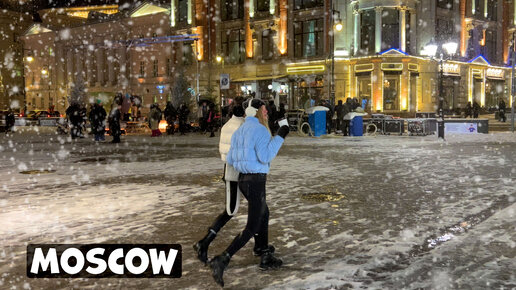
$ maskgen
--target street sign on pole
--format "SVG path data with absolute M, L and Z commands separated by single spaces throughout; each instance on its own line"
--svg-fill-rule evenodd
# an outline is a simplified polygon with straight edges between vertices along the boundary
M 229 74 L 221 74 L 220 77 L 220 89 L 229 89 L 230 87 L 230 79 Z

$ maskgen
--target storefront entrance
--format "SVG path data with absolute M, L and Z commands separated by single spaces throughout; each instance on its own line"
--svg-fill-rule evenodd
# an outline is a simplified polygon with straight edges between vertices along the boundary
M 384 72 L 383 87 L 383 109 L 387 111 L 399 110 L 400 83 L 400 78 L 401 72 Z
M 358 73 L 356 74 L 358 98 L 361 105 L 364 109 L 365 111 L 370 112 L 371 110 L 372 99 L 372 95 L 371 84 L 372 84 L 371 77 L 371 73 L 369 72 L 366 72 L 362 73 Z
M 510 101 L 508 99 L 504 97 L 505 87 L 505 82 L 504 80 L 500 80 L 488 79 L 486 83 L 486 96 L 485 105 L 487 109 L 492 110 L 496 110 L 498 105 L 501 99 L 502 101 L 502 98 L 507 105 Z

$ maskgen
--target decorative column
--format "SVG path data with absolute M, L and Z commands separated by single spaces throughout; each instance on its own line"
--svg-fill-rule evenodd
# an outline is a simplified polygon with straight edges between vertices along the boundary
M 125 90 L 127 86 L 127 76 L 126 78 L 127 72 L 127 58 L 126 49 L 125 45 L 123 45 L 119 48 L 119 52 L 120 60 L 119 58 L 120 69 L 118 81 L 118 84 L 122 86 Z
M 399 31 L 400 39 L 400 46 L 399 46 L 401 51 L 406 52 L 406 7 L 402 7 L 400 8 L 399 9 L 399 25 L 400 33 Z
M 253 42 L 252 31 L 250 27 L 250 2 L 252 2 L 252 0 L 245 0 L 244 9 L 244 16 L 245 38 L 245 47 L 246 57 L 249 58 L 253 58 L 254 53 L 253 50 Z
M 115 74 L 114 67 L 115 57 L 113 48 L 112 47 L 108 49 L 107 54 L 108 74 L 108 84 L 109 86 L 113 86 L 115 83 Z
M 383 8 L 381 7 L 375 7 L 376 16 L 375 19 L 375 53 L 377 53 L 381 52 L 382 36 L 382 14 Z
M 86 81 L 88 85 L 89 86 L 93 86 L 93 64 L 92 51 L 90 51 L 87 47 L 86 52 L 86 58 L 85 62 L 86 72 Z
M 95 55 L 96 55 L 97 73 L 97 79 L 96 86 L 102 86 L 104 83 L 104 50 L 105 49 L 101 48 L 102 43 L 96 45 L 97 47 Z
M 84 78 L 83 60 L 82 59 L 83 52 L 81 48 L 82 47 L 77 47 L 75 53 L 76 66 L 75 75 L 76 79 L 78 75 L 80 75 Z
M 353 11 L 354 19 L 354 54 L 355 56 L 358 52 L 360 48 L 361 44 L 361 17 L 360 12 L 359 10 L 355 10 Z
M 410 10 L 410 32 L 409 30 L 410 36 L 410 51 L 412 55 L 416 54 L 417 50 L 417 40 L 416 42 L 417 36 L 417 26 L 416 11 L 412 10 L 411 12 Z
M 67 61 L 67 83 L 73 82 L 73 49 L 72 47 L 68 47 L 67 52 L 66 63 Z
M 287 20 L 287 13 L 290 13 L 288 17 L 292 17 L 293 9 L 287 9 L 287 7 L 293 7 L 295 1 L 289 0 L 279 0 L 280 20 L 279 20 L 278 43 L 278 47 L 280 55 L 284 55 L 288 52 L 287 47 L 287 30 L 289 33 L 288 35 L 293 35 L 293 24 L 288 27 Z M 291 48 L 289 56 L 293 56 L 294 51 Z M 294 39 L 295 38 L 291 37 L 291 43 L 293 44 Z M 288 5 L 291 3 L 293 5 Z
M 64 54 L 63 45 L 62 43 L 57 43 L 56 46 L 56 58 L 57 82 L 57 86 L 62 86 L 64 83 L 64 68 L 65 70 L 64 63 L 65 58 Z

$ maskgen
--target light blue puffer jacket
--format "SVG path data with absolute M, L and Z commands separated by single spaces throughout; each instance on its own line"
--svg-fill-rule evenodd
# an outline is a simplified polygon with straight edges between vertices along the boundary
M 231 141 L 231 146 L 226 158 L 227 163 L 231 165 L 241 173 L 268 173 L 270 168 L 270 163 L 277 154 L 284 141 L 283 137 L 277 136 L 272 138 L 270 133 L 265 126 L 261 125 L 256 117 L 248 117 L 245 120 L 244 124 L 237 129 L 233 135 Z

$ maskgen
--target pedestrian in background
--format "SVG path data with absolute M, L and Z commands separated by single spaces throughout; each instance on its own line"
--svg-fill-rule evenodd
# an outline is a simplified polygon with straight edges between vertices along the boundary
M 167 134 L 169 135 L 173 135 L 175 130 L 175 122 L 177 118 L 177 112 L 172 103 L 173 102 L 168 101 L 164 111 L 164 116 L 167 123 Z
M 121 115 L 121 104 L 115 102 L 111 111 L 108 119 L 109 123 L 110 134 L 113 138 L 112 143 L 120 143 L 121 127 L 120 123 Z
M 506 122 L 506 114 L 505 116 L 506 105 L 503 99 L 500 99 L 499 106 L 498 104 L 499 117 L 499 121 L 502 122 Z
M 329 100 L 324 100 L 323 102 L 323 106 L 329 109 L 326 112 L 326 129 L 328 134 L 330 134 L 332 130 L 333 126 L 333 119 L 334 109 Z
M 473 109 L 471 103 L 472 102 L 468 102 L 465 108 L 465 118 L 471 117 L 473 116 L 472 111 L 473 113 Z
M 161 120 L 161 113 L 159 109 L 158 104 L 153 104 L 150 106 L 150 110 L 148 114 L 148 120 L 149 126 L 151 130 L 151 137 L 156 137 L 161 136 L 161 132 L 159 129 L 159 124 Z
M 349 114 L 351 112 L 353 107 L 352 100 L 351 98 L 347 98 L 345 103 L 343 106 L 342 114 L 343 114 L 342 132 L 343 136 L 349 136 L 349 134 L 350 120 L 343 119 L 347 116 L 345 115 Z
M 339 100 L 337 106 L 335 107 L 335 111 L 337 116 L 336 121 L 336 131 L 342 132 L 342 127 L 344 115 L 344 106 L 342 100 Z
M 188 117 L 190 113 L 190 111 L 187 106 L 184 102 L 180 105 L 178 113 L 180 135 L 185 135 L 185 134 L 187 131 L 187 123 Z
M 242 106 L 242 98 L 236 98 L 229 109 L 232 114 L 232 116 L 221 129 L 219 148 L 222 161 L 225 162 L 223 179 L 226 187 L 226 205 L 224 211 L 217 217 L 212 225 L 208 230 L 206 236 L 194 245 L 194 250 L 196 251 L 198 259 L 203 263 L 207 264 L 208 260 L 207 256 L 209 244 L 215 239 L 217 234 L 232 217 L 237 212 L 240 201 L 240 194 L 238 188 L 238 180 L 239 172 L 232 166 L 226 163 L 226 156 L 229 151 L 231 143 L 231 138 L 233 134 L 244 122 L 244 110 Z
M 239 173 L 238 186 L 244 196 L 248 201 L 248 215 L 246 227 L 232 242 L 223 253 L 213 258 L 209 263 L 212 270 L 212 276 L 219 285 L 224 286 L 223 273 L 233 255 L 237 253 L 253 236 L 257 234 L 255 248 L 262 249 L 259 268 L 265 270 L 282 266 L 282 260 L 275 257 L 273 247 L 268 244 L 268 234 L 269 210 L 266 201 L 266 181 L 270 166 L 270 162 L 274 159 L 282 145 L 289 131 L 289 126 L 281 126 L 276 136 L 272 137 L 268 127 L 267 112 L 264 101 L 257 99 L 253 99 L 245 110 L 246 118 L 244 123 L 233 135 L 229 152 L 226 158 L 228 164 L 234 167 Z
M 91 127 L 91 131 L 94 135 L 95 137 L 95 141 L 104 141 L 105 139 L 105 121 L 107 113 L 101 104 L 101 100 L 96 100 L 96 102 L 92 107 L 89 114 L 89 119 Z
M 201 106 L 200 106 L 198 111 L 197 114 L 199 122 L 200 129 L 202 134 L 206 133 L 207 129 L 207 121 L 208 117 L 209 109 L 208 105 L 206 101 L 203 101 Z
M 473 103 L 473 118 L 475 118 L 475 119 L 479 117 L 480 106 L 479 105 L 475 100 Z
M 6 134 L 9 132 L 13 131 L 13 128 L 15 124 L 15 116 L 13 110 L 10 108 L 9 108 L 7 113 L 5 116 L 5 132 Z
M 82 134 L 82 122 L 81 109 L 79 103 L 75 102 L 74 102 L 67 108 L 66 113 L 67 119 L 69 120 L 70 124 L 70 130 L 71 138 L 74 139 L 81 136 Z
M 273 133 L 274 134 L 276 133 L 277 123 L 276 125 L 277 118 L 276 120 L 277 114 L 277 109 L 275 105 L 274 100 L 269 100 L 267 108 L 268 114 L 268 121 L 269 127 Z
M 208 137 L 215 137 L 214 130 L 215 132 L 216 124 L 216 117 L 215 104 L 211 103 L 210 103 L 209 107 L 208 114 L 206 121 L 206 127 L 209 132 L 210 132 L 210 136 Z

